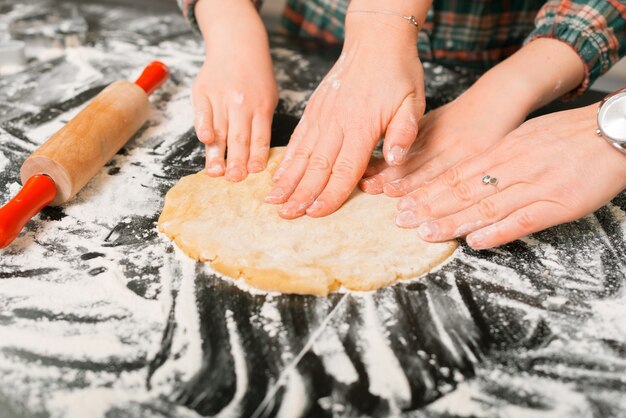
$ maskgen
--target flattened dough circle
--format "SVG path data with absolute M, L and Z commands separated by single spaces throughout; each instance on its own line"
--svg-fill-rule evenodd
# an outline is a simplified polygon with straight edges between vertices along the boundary
M 434 244 L 423 242 L 413 230 L 402 229 L 395 226 L 396 200 L 382 195 L 369 195 L 357 190 L 338 212 L 326 217 L 315 219 L 304 216 L 295 220 L 288 221 L 278 217 L 278 206 L 264 203 L 263 199 L 273 186 L 271 178 L 284 152 L 284 148 L 273 148 L 271 152 L 267 170 L 250 176 L 240 183 L 231 183 L 222 178 L 212 178 L 202 172 L 184 177 L 167 193 L 164 208 L 158 223 L 159 230 L 167 235 L 187 254 L 194 259 L 211 263 L 213 269 L 227 276 L 244 279 L 249 285 L 263 290 L 289 293 L 326 295 L 342 286 L 352 290 L 374 290 L 394 283 L 398 280 L 417 277 L 443 261 L 455 251 L 456 241 Z

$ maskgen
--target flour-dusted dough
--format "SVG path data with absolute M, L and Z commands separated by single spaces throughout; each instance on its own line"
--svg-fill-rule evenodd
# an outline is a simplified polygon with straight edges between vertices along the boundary
M 251 286 L 265 290 L 291 293 L 325 295 L 343 286 L 353 290 L 374 290 L 393 283 L 400 279 L 413 278 L 424 273 L 450 256 L 457 246 L 456 241 L 434 244 L 426 243 L 419 238 L 414 230 L 400 229 L 394 223 L 397 200 L 381 195 L 372 196 L 357 190 L 340 210 L 327 217 L 315 219 L 304 216 L 295 220 L 285 221 L 277 215 L 278 206 L 264 203 L 263 199 L 273 186 L 271 177 L 284 152 L 284 148 L 273 148 L 271 152 L 268 167 L 264 172 L 249 175 L 247 179 L 239 183 L 231 183 L 222 178 L 212 178 L 202 172 L 185 177 L 167 193 L 164 208 L 158 223 L 159 229 L 169 237 L 192 258 L 211 263 L 212 268 L 221 273 L 234 278 L 242 278 Z

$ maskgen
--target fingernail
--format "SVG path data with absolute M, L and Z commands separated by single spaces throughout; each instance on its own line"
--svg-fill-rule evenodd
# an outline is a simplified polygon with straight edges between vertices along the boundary
M 219 163 L 213 163 L 213 164 L 206 168 L 206 170 L 209 175 L 216 176 L 220 176 L 224 174 L 224 166 Z
M 396 217 L 396 224 L 401 227 L 408 228 L 413 228 L 418 226 L 417 219 L 413 211 L 404 211 L 399 213 Z
M 486 241 L 490 235 L 492 235 L 496 232 L 496 228 L 492 225 L 475 232 L 474 232 L 467 236 L 466 240 L 468 244 L 472 248 L 476 250 L 481 250 L 489 248 L 490 246 L 486 244 L 485 240 Z
M 227 179 L 231 181 L 239 181 L 243 179 L 245 175 L 244 174 L 243 170 L 239 167 L 235 166 L 236 167 L 229 167 L 227 170 Z
M 361 186 L 363 190 L 369 193 L 381 193 L 383 190 L 383 184 L 382 179 L 378 176 L 374 176 L 369 178 L 365 179 L 361 182 Z
M 389 164 L 394 165 L 401 165 L 404 160 L 405 155 L 407 151 L 403 148 L 399 146 L 395 145 L 389 150 L 388 155 L 388 160 Z
M 413 210 L 417 209 L 418 206 L 414 200 L 410 197 L 406 197 L 399 200 L 397 207 L 399 211 L 404 211 Z
M 417 231 L 421 238 L 425 240 L 431 240 L 435 238 L 438 232 L 438 225 L 434 223 L 424 223 L 418 227 Z
M 301 215 L 305 213 L 305 208 L 303 204 L 295 201 L 289 201 L 283 205 L 279 212 L 281 214 L 288 217 L 296 217 Z
M 407 181 L 404 179 L 400 179 L 394 181 L 390 183 L 386 183 L 383 187 L 384 193 L 394 197 L 405 194 L 406 185 Z
M 279 167 L 275 172 L 272 179 L 275 182 L 277 182 L 285 171 L 285 168 L 281 167 Z
M 479 250 L 484 249 L 484 242 L 485 234 L 479 231 L 473 233 L 466 238 L 468 245 L 472 248 L 476 250 Z
M 316 199 L 313 203 L 306 211 L 307 214 L 311 214 L 316 212 L 323 208 L 325 206 L 324 202 L 317 200 Z
M 265 197 L 264 201 L 267 203 L 275 204 L 280 203 L 280 200 L 285 196 L 284 191 L 280 188 L 275 188 Z

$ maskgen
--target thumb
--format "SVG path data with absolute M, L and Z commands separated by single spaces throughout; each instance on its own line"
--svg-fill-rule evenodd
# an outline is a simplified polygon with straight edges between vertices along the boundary
M 424 102 L 413 95 L 409 95 L 403 102 L 396 112 L 387 128 L 384 141 L 383 152 L 385 159 L 390 166 L 394 166 L 401 165 L 405 160 L 409 150 L 416 138 L 418 133 L 418 121 L 423 114 L 425 106 Z

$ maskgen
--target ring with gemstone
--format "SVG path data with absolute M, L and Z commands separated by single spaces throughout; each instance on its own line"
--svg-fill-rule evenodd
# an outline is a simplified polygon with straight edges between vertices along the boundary
M 485 175 L 482 178 L 482 183 L 485 185 L 491 185 L 495 187 L 497 191 L 499 191 L 498 184 L 498 179 L 487 174 L 483 174 Z

